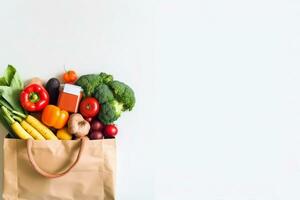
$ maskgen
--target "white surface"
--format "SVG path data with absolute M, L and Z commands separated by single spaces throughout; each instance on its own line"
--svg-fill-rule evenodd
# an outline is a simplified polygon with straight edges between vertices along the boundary
M 217 0 L 190 1 L 162 0 L 157 12 L 158 38 L 156 52 L 158 59 L 156 63 L 159 68 L 158 74 L 160 82 L 159 98 L 163 111 L 161 115 L 162 120 L 158 132 L 160 136 L 157 141 L 160 147 L 157 176 L 160 177 L 156 184 L 156 193 L 159 200 L 263 200 L 300 200 L 300 194 L 300 51 L 300 2 L 293 0 L 255 0 L 251 1 L 229 0 L 225 1 Z
M 118 79 L 128 82 L 136 91 L 138 102 L 134 112 L 125 114 L 118 124 L 120 128 L 118 156 L 118 200 L 181 200 L 185 199 L 222 200 L 300 200 L 300 92 L 300 58 L 299 2 L 294 0 L 281 0 L 277 1 L 265 0 L 243 1 L 234 0 L 224 1 L 219 0 L 187 1 L 172 0 L 87 1 L 55 1 L 41 2 L 31 0 L 22 2 L 2 1 L 0 5 L 0 66 L 4 67 L 8 62 L 17 66 L 24 78 L 38 75 L 44 78 L 60 73 L 64 64 L 72 66 L 81 73 L 92 71 L 104 71 L 113 73 Z M 41 70 L 42 66 L 48 70 Z

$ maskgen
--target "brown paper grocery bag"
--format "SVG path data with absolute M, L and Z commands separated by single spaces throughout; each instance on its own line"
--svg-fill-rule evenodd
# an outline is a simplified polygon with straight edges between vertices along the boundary
M 59 140 L 53 140 L 43 141 L 11 139 L 4 139 L 4 163 L 3 200 L 115 200 L 115 187 L 116 147 L 114 139 L 96 140 L 71 140 L 67 141 Z

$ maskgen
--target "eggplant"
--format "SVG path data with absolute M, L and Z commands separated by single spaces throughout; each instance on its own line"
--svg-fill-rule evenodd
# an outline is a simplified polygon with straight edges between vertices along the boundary
M 50 98 L 50 104 L 55 105 L 57 104 L 59 94 L 60 82 L 57 78 L 52 78 L 50 79 L 49 79 L 45 87 L 49 94 Z

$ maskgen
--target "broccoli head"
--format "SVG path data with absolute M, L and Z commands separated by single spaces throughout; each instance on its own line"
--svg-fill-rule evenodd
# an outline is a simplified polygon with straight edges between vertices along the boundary
M 102 83 L 106 83 L 106 84 L 112 81 L 113 81 L 113 76 L 105 73 L 101 73 L 99 74 L 89 74 L 81 76 L 76 82 L 76 86 L 77 85 L 81 86 L 84 91 L 84 95 L 86 96 L 90 96 L 94 95 L 95 88 Z
M 115 99 L 114 95 L 110 89 L 106 84 L 101 84 L 95 89 L 95 93 L 94 96 L 99 102 L 101 104 L 112 101 Z
M 101 111 L 98 116 L 99 120 L 101 120 L 104 124 L 108 124 L 112 123 L 118 119 L 121 116 L 123 105 L 116 101 L 117 100 L 112 100 L 114 101 L 103 103 L 101 106 Z
M 116 99 L 123 104 L 123 111 L 129 110 L 130 111 L 131 111 L 135 104 L 135 96 L 133 91 L 129 86 L 122 82 L 118 81 L 113 81 L 109 83 L 109 85 Z
M 107 85 L 103 83 L 96 88 L 94 97 L 98 99 L 98 100 L 102 106 L 102 108 L 100 112 L 98 117 L 104 124 L 108 124 L 113 122 L 117 120 L 120 116 L 123 111 L 131 110 L 134 106 L 135 102 L 135 98 L 133 90 L 127 85 L 124 83 L 117 81 L 112 81 Z
M 102 81 L 102 83 L 108 84 L 109 82 L 113 81 L 113 76 L 105 73 L 103 72 L 101 72 L 99 76 L 101 77 Z

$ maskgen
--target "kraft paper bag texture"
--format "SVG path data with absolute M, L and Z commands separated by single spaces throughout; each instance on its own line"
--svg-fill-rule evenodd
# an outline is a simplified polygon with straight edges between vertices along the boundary
M 54 140 L 40 141 L 32 140 L 28 141 L 24 140 L 4 138 L 4 163 L 3 186 L 3 200 L 115 200 L 115 183 L 116 161 L 116 148 L 115 139 L 93 140 Z

